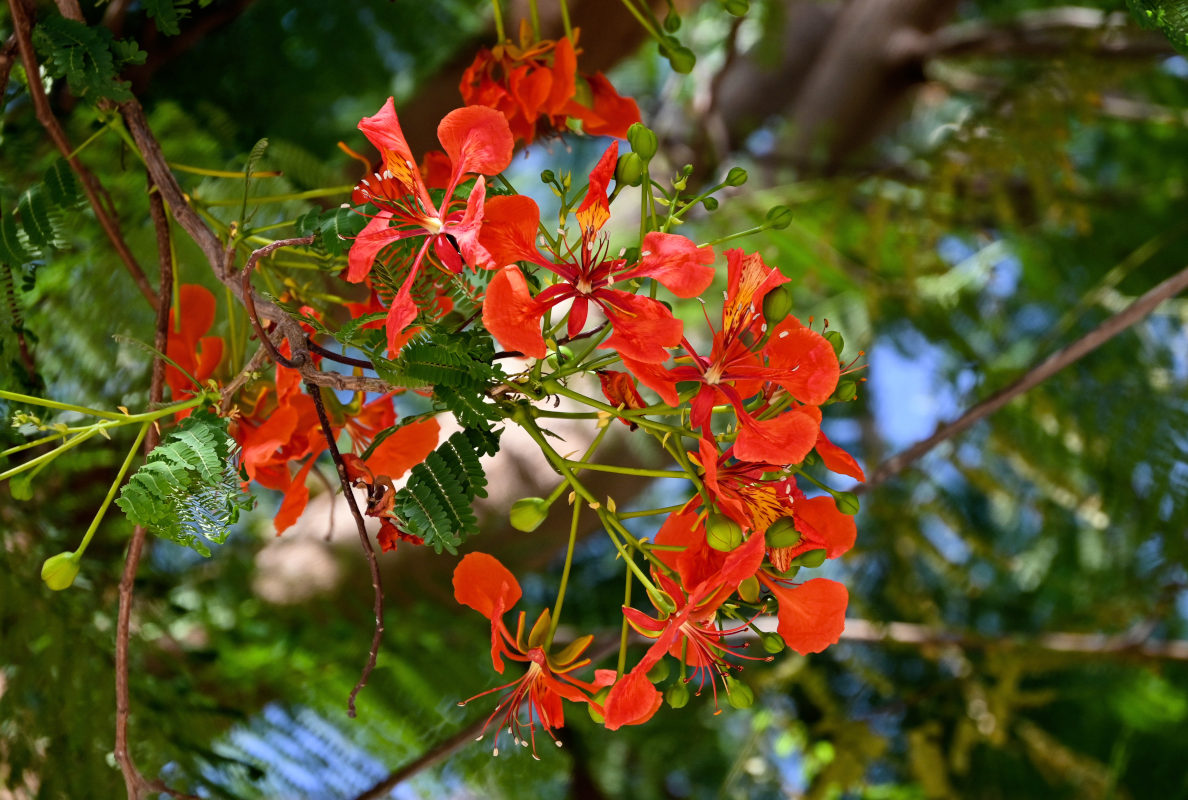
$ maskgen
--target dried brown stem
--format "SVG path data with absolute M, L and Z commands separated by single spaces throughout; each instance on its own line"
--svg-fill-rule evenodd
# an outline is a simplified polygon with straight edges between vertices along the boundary
M 119 604 L 116 632 L 115 662 L 116 716 L 114 756 L 123 774 L 129 800 L 140 800 L 156 792 L 182 798 L 193 797 L 172 790 L 159 780 L 149 780 L 139 771 L 128 748 L 128 731 L 130 708 L 129 673 L 130 625 L 135 580 L 146 537 L 146 528 L 135 526 L 129 546 L 119 586 Z M 159 194 L 153 191 L 150 177 L 149 202 L 157 238 L 160 267 L 159 293 L 155 299 L 157 312 L 154 346 L 159 353 L 166 353 L 168 341 L 168 324 L 173 278 L 168 221 Z M 152 376 L 149 393 L 150 405 L 160 403 L 164 390 L 165 364 L 163 359 L 156 357 L 153 362 Z M 147 456 L 159 443 L 159 428 L 155 424 L 146 434 L 143 450 Z
M 313 399 L 328 449 L 335 464 L 342 488 L 356 525 L 361 544 L 368 561 L 371 575 L 374 601 L 375 628 L 367 661 L 356 684 L 352 689 L 348 698 L 348 715 L 353 719 L 356 715 L 355 699 L 358 693 L 366 684 L 375 666 L 384 629 L 383 618 L 384 599 L 378 563 L 374 550 L 365 527 L 365 523 L 354 496 L 345 464 L 338 449 L 334 434 L 323 403 L 320 390 L 317 386 L 307 382 L 306 389 Z
M 312 235 L 306 237 L 278 240 L 254 251 L 249 257 L 241 274 L 242 300 L 248 313 L 249 318 L 262 344 L 267 350 L 273 361 L 287 368 L 299 368 L 309 361 L 309 355 L 306 349 L 292 349 L 292 358 L 285 356 L 275 347 L 260 323 L 250 282 L 251 275 L 259 259 L 278 249 L 285 247 L 312 244 L 316 237 Z
M 97 219 L 116 252 L 142 293 L 150 303 L 156 304 L 156 296 L 144 273 L 123 238 L 116 220 L 102 204 L 102 188 L 98 180 L 73 153 L 73 148 L 53 113 L 41 82 L 31 78 L 27 83 L 37 119 L 80 180 L 84 191 Z M 38 76 L 40 72 L 30 35 L 31 23 L 20 0 L 8 0 L 14 31 L 26 73 L 30 76 Z
M 1188 267 L 1157 285 L 1077 341 L 1053 354 L 1011 384 L 972 407 L 956 420 L 941 426 L 932 435 L 880 464 L 865 485 L 857 487 L 856 491 L 862 491 L 885 481 L 910 465 L 941 443 L 955 436 L 1000 409 L 1012 400 L 1067 367 L 1150 314 L 1163 302 L 1188 288 Z

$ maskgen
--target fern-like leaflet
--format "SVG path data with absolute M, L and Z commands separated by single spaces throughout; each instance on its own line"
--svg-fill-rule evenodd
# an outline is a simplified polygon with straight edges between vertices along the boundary
M 472 507 L 475 497 L 486 497 L 486 477 L 479 458 L 484 455 L 493 455 L 499 448 L 499 433 L 478 429 L 468 429 L 452 435 L 420 464 L 412 469 L 408 482 L 395 496 L 395 512 L 404 521 L 407 532 L 421 537 L 439 553 L 444 549 L 452 554 L 463 541 L 479 529 Z
M 255 499 L 242 493 L 237 465 L 238 445 L 227 434 L 226 421 L 209 412 L 195 413 L 182 422 L 178 429 L 168 434 L 123 488 L 116 502 L 133 524 L 142 525 L 156 535 L 195 550 L 204 556 L 211 555 L 207 543 L 223 544 L 242 510 L 250 509 Z

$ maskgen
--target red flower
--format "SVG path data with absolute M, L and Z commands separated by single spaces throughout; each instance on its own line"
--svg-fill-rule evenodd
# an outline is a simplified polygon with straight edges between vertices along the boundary
M 497 263 L 527 261 L 547 269 L 563 279 L 533 297 L 518 266 L 506 266 L 490 281 L 483 309 L 484 325 L 504 346 L 540 359 L 548 353 L 539 322 L 548 309 L 567 300 L 572 302 L 568 318 L 568 334 L 575 337 L 586 324 L 590 303 L 600 306 L 613 328 L 613 334 L 598 347 L 617 350 L 620 354 L 642 362 L 661 362 L 669 357 L 666 349 L 681 342 L 683 326 L 661 302 L 612 287 L 616 282 L 646 278 L 655 279 L 680 297 L 695 297 L 713 281 L 713 248 L 699 247 L 683 236 L 654 232 L 645 235 L 641 260 L 636 264 L 605 257 L 606 244 L 599 234 L 610 215 L 607 188 L 616 167 L 618 144 L 611 144 L 591 174 L 588 192 L 576 214 L 582 232 L 578 247 L 547 261 L 533 244 L 539 224 L 539 210 L 532 199 L 521 196 L 491 198 L 480 239 Z
M 202 286 L 186 284 L 179 287 L 177 308 L 170 309 L 166 350 L 168 357 L 200 383 L 209 379 L 221 360 L 225 344 L 220 336 L 204 336 L 213 325 L 215 313 L 215 299 L 211 292 Z M 168 362 L 165 369 L 165 380 L 175 401 L 193 397 L 195 388 L 188 377 Z M 188 416 L 188 411 L 178 416 Z M 180 315 L 181 325 L 176 323 Z
M 520 611 L 515 636 L 504 625 L 502 615 L 521 598 L 522 592 L 514 576 L 494 557 L 481 553 L 472 553 L 465 556 L 455 569 L 453 579 L 456 601 L 476 610 L 491 621 L 491 657 L 494 668 L 501 674 L 504 670 L 504 657 L 527 664 L 527 671 L 514 681 L 481 693 L 461 704 L 495 692 L 505 692 L 484 726 L 484 733 L 494 720 L 502 715 L 497 728 L 508 728 L 516 744 L 530 743 L 536 758 L 535 733 L 538 726 L 558 744 L 554 731 L 564 725 L 563 700 L 591 703 L 598 711 L 602 710 L 589 696 L 598 690 L 598 685 L 576 679 L 570 674 L 590 662 L 580 658 L 594 636 L 581 637 L 555 654 L 547 652 L 545 640 L 551 620 L 548 610 L 543 611 L 531 631 L 525 632 L 525 613 Z M 520 732 L 527 726 L 527 740 Z M 522 717 L 526 705 L 527 718 Z
M 815 407 L 830 397 L 841 372 L 829 341 L 791 317 L 780 323 L 760 347 L 766 327 L 759 310 L 768 291 L 787 281 L 775 268 L 767 268 L 758 254 L 746 255 L 738 249 L 728 251 L 728 294 L 723 310 L 722 330 L 715 332 L 710 357 L 700 356 L 686 340 L 682 342 L 693 363 L 667 369 L 655 363 L 646 363 L 624 354 L 624 365 L 671 406 L 679 405 L 676 383 L 688 380 L 702 385 L 691 403 L 691 423 L 707 436 L 714 406 L 728 403 L 734 407 L 739 426 L 733 454 L 740 460 L 784 464 L 800 463 L 819 439 L 820 410 Z M 777 384 L 801 404 L 768 419 L 747 411 L 745 400 L 761 392 L 770 397 L 769 383 Z
M 505 41 L 491 49 L 482 49 L 464 73 L 459 88 L 467 106 L 485 106 L 495 109 L 505 116 L 516 139 L 529 145 L 539 133 L 568 131 L 569 119 L 580 120 L 585 134 L 625 137 L 628 126 L 640 121 L 639 108 L 633 100 L 621 97 L 601 72 L 594 75 L 577 75 L 575 45 L 568 39 L 532 41 L 526 22 L 521 26 L 520 46 Z M 578 96 L 586 97 L 586 103 L 578 102 Z
M 512 160 L 513 138 L 502 115 L 482 107 L 456 109 L 445 116 L 438 127 L 438 137 L 453 166 L 440 207 L 434 202 L 413 159 L 390 98 L 375 116 L 363 118 L 358 127 L 381 152 L 384 171 L 356 185 L 352 198 L 356 205 L 369 202 L 381 209 L 356 238 L 349 253 L 347 281 L 361 282 L 370 272 L 377 257 L 389 245 L 408 238 L 426 237 L 408 267 L 408 274 L 390 305 L 387 328 L 390 349 L 394 349 L 397 338 L 415 318 L 418 311 L 410 293 L 424 259 L 430 252 L 445 271 L 457 274 L 464 264 L 489 268 L 495 266 L 477 238 L 484 211 L 485 182 L 482 176 L 500 173 Z M 462 209 L 453 209 L 455 188 L 467 175 L 480 175 Z
M 597 370 L 603 394 L 611 405 L 621 409 L 642 409 L 648 407 L 635 386 L 632 376 L 628 373 L 612 370 Z M 620 418 L 620 421 L 629 426 L 631 430 L 637 429 L 639 425 L 626 418 Z
M 636 631 L 656 640 L 638 664 L 612 687 L 605 704 L 605 725 L 610 730 L 647 721 L 660 706 L 660 693 L 647 678 L 647 672 L 668 653 L 694 667 L 693 680 L 708 676 L 716 698 L 716 679 L 735 667 L 725 660 L 726 654 L 741 655 L 723 642 L 724 637 L 742 631 L 746 626 L 723 630 L 715 625 L 717 610 L 743 580 L 755 574 L 763 558 L 765 541 L 762 533 L 754 534 L 737 548 L 719 559 L 701 551 L 698 542 L 704 545 L 705 533 L 693 514 L 674 514 L 666 523 L 656 542 L 666 544 L 686 543 L 690 546 L 674 560 L 683 585 L 693 587 L 683 591 L 680 584 L 663 575 L 656 575 L 659 585 L 674 601 L 676 609 L 665 617 L 653 618 L 633 608 L 623 607 L 624 616 Z M 709 567 L 716 560 L 716 568 Z

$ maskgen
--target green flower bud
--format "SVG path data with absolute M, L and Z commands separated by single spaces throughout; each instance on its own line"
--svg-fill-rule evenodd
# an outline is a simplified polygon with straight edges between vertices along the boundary
M 796 530 L 793 518 L 785 516 L 778 519 L 771 524 L 766 533 L 766 543 L 768 547 L 775 548 L 793 547 L 799 544 L 802 538 L 800 533 Z
M 592 700 L 600 706 L 604 706 L 610 691 L 610 687 L 604 687 L 592 695 Z M 595 723 L 602 724 L 605 720 L 604 715 L 598 712 L 594 705 L 588 703 L 587 708 L 588 714 Z
M 725 11 L 735 17 L 743 17 L 749 10 L 749 0 L 719 0 Z
M 740 583 L 737 590 L 740 598 L 744 601 L 752 604 L 758 600 L 760 587 L 757 578 L 752 575 Z
M 836 356 L 840 358 L 844 347 L 844 339 L 840 332 L 833 330 L 829 330 L 824 333 L 824 338 L 830 343 L 834 350 Z
M 645 163 L 637 153 L 631 152 L 619 157 L 616 167 L 615 176 L 617 182 L 624 185 L 637 186 L 642 185 Z
M 633 123 L 627 131 L 627 139 L 633 151 L 645 162 L 650 161 L 658 149 L 658 140 L 655 133 L 641 123 Z
M 561 345 L 556 352 L 551 352 L 546 359 L 546 363 L 550 368 L 555 369 L 561 364 L 565 364 L 571 362 L 574 357 L 574 351 L 568 345 Z M 558 352 L 560 357 L 558 359 Z
M 663 21 L 664 30 L 668 33 L 675 33 L 680 29 L 682 21 L 680 16 L 676 13 L 675 9 L 670 8 Z
M 660 683 L 667 679 L 670 673 L 671 666 L 667 659 L 660 659 L 647 673 L 648 680 L 654 684 Z
M 672 37 L 665 37 L 665 41 L 661 46 L 662 54 L 667 58 L 673 71 L 679 74 L 690 74 L 694 67 L 696 62 L 695 54 Z M 670 45 L 668 39 L 676 43 Z
M 772 655 L 780 653 L 785 649 L 786 645 L 782 637 L 776 633 L 767 632 L 760 635 L 760 640 L 764 651 Z
M 734 187 L 739 187 L 746 183 L 748 179 L 748 174 L 746 170 L 739 167 L 732 167 L 727 174 L 724 183 L 729 186 Z
M 754 693 L 748 685 L 736 679 L 730 677 L 726 677 L 725 682 L 728 700 L 731 706 L 737 709 L 743 709 L 748 708 L 753 705 L 755 700 Z
M 707 197 L 702 200 L 703 207 L 708 211 L 715 211 L 719 206 L 719 201 L 713 197 Z
M 800 569 L 799 565 L 792 563 L 787 570 L 779 574 L 780 579 L 790 580 L 796 577 Z M 770 603 L 776 600 L 774 596 L 768 599 Z
M 41 571 L 41 578 L 51 590 L 60 591 L 68 588 L 72 585 L 80 570 L 80 556 L 74 552 L 62 552 L 47 559 L 43 564 Z
M 540 175 L 540 179 L 542 183 L 551 184 L 555 182 L 555 173 L 551 170 L 547 169 L 542 171 Z
M 857 514 L 860 508 L 857 496 L 849 492 L 839 492 L 834 495 L 834 499 L 837 506 L 838 510 L 845 514 L 853 516 Z
M 740 545 L 743 541 L 742 528 L 738 524 L 723 514 L 713 513 L 708 516 L 705 524 L 707 542 L 711 548 L 725 552 L 731 551 Z
M 791 564 L 808 568 L 816 568 L 822 565 L 826 559 L 826 551 L 823 549 L 816 549 L 805 552 L 793 560 Z
M 21 501 L 27 501 L 32 499 L 33 495 L 31 476 L 31 472 L 26 472 L 13 477 L 9 482 L 9 490 L 14 500 Z
M 849 402 L 856 398 L 857 394 L 857 384 L 853 381 L 841 381 L 838 385 L 834 393 L 834 399 L 840 402 Z
M 531 532 L 538 528 L 547 516 L 549 511 L 549 504 L 545 499 L 538 497 L 527 497 L 514 502 L 509 513 L 510 522 L 513 528 L 525 532 Z
M 683 681 L 678 681 L 667 689 L 665 693 L 665 700 L 669 706 L 675 709 L 683 708 L 689 702 L 690 694 L 687 684 Z
M 782 229 L 789 226 L 793 220 L 793 213 L 789 207 L 780 205 L 770 209 L 766 216 L 765 220 L 767 227 L 774 229 Z
M 785 285 L 780 285 L 768 292 L 763 301 L 763 315 L 769 325 L 774 325 L 784 320 L 791 311 L 793 300 L 791 290 Z

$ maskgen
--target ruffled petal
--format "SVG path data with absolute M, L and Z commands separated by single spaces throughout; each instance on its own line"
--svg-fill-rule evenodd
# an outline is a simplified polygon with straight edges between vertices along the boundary
M 864 471 L 853 456 L 829 440 L 822 430 L 815 446 L 816 451 L 821 457 L 826 468 L 835 473 L 847 475 L 861 481 L 865 481 Z
M 828 495 L 796 500 L 794 508 L 796 517 L 802 519 L 813 528 L 816 536 L 824 546 L 827 558 L 835 558 L 850 550 L 856 541 L 857 529 L 854 517 L 838 510 L 835 501 Z
M 422 462 L 438 445 L 440 426 L 434 417 L 403 426 L 385 438 L 373 451 L 366 461 L 367 466 L 378 476 L 385 475 L 392 479 L 397 479 L 414 466 Z
M 713 282 L 714 270 L 711 265 L 715 258 L 713 248 L 707 245 L 699 247 L 682 235 L 651 232 L 644 237 L 642 249 L 643 256 L 638 266 L 623 273 L 620 278 L 636 278 L 649 277 L 655 279 L 679 297 L 690 298 L 700 295 Z
M 531 295 L 524 277 L 517 266 L 508 266 L 498 271 L 489 283 L 483 305 L 483 319 L 485 327 L 505 348 L 519 352 L 531 357 L 544 358 L 548 353 L 541 330 L 540 321 L 545 309 Z
M 380 250 L 407 235 L 398 229 L 390 227 L 389 223 L 393 213 L 386 211 L 381 211 L 372 218 L 355 238 L 348 254 L 348 268 L 345 278 L 348 282 L 357 283 L 362 281 L 367 277 Z
M 683 323 L 673 318 L 671 312 L 661 303 L 649 298 L 618 291 L 602 289 L 595 294 L 594 298 L 605 312 L 613 327 L 613 334 L 598 347 L 606 349 L 614 349 L 623 356 L 638 362 L 661 363 L 670 358 L 667 348 L 679 345 L 683 334 Z
M 515 604 L 522 595 L 520 585 L 512 573 L 494 557 L 484 553 L 476 552 L 465 555 L 454 570 L 453 583 L 456 601 L 470 607 L 489 619 L 493 619 Z
M 488 252 L 496 267 L 508 266 L 518 261 L 538 261 L 540 257 L 535 244 L 540 218 L 540 211 L 535 201 L 525 195 L 494 196 L 485 202 L 479 241 Z
M 829 399 L 836 388 L 840 375 L 840 369 L 836 354 L 831 344 L 820 334 L 806 327 L 794 317 L 788 317 L 775 328 L 764 350 L 769 359 L 769 366 L 781 371 L 781 375 L 773 378 L 800 402 L 812 405 L 819 405 Z
M 820 652 L 838 641 L 845 626 L 845 612 L 848 601 L 848 592 L 843 584 L 828 579 L 816 578 L 797 586 L 789 587 L 766 577 L 759 572 L 760 579 L 779 600 L 777 631 L 789 647 L 802 655 Z
M 739 410 L 740 426 L 734 448 L 734 455 L 738 460 L 782 465 L 800 463 L 812 449 L 819 435 L 819 419 L 803 407 L 790 410 L 772 419 L 760 420 L 747 416 Z
M 311 456 L 293 477 L 274 519 L 276 535 L 280 535 L 297 521 L 306 508 L 309 498 L 309 490 L 306 484 L 306 479 L 316 460 L 316 454 Z
M 438 138 L 454 165 L 454 184 L 462 175 L 471 174 L 494 175 L 504 170 L 510 163 L 513 155 L 514 141 L 505 116 L 493 109 L 482 106 L 469 106 L 452 111 L 444 117 L 438 127 Z
M 610 216 L 607 188 L 614 174 L 618 158 L 618 142 L 613 142 L 604 153 L 590 175 L 588 190 L 575 215 L 583 231 L 583 238 L 588 238 L 601 229 Z

